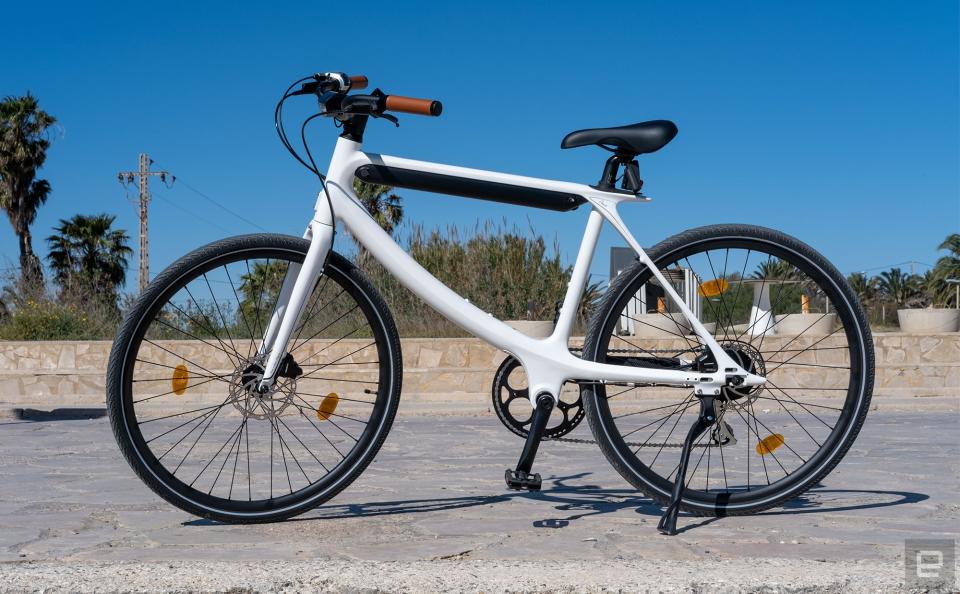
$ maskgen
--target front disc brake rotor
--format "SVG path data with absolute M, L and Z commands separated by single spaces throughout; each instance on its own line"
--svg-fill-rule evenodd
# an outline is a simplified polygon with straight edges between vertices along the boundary
M 234 407 L 244 416 L 261 420 L 275 418 L 283 412 L 290 404 L 296 391 L 296 378 L 285 379 L 264 395 L 257 392 L 257 387 L 263 376 L 263 368 L 259 362 L 252 359 L 247 361 L 245 366 L 236 368 L 230 379 L 229 398 Z

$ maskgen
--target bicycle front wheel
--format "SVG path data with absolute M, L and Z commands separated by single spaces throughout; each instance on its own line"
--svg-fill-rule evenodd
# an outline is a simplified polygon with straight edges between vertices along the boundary
M 788 235 L 769 229 L 743 225 L 717 225 L 690 230 L 661 242 L 647 253 L 662 274 L 730 356 L 747 370 L 767 378 L 765 386 L 754 388 L 725 388 L 715 402 L 717 423 L 694 443 L 681 508 L 700 515 L 732 515 L 752 513 L 777 505 L 816 484 L 836 466 L 853 443 L 867 414 L 873 386 L 874 360 L 872 338 L 861 307 L 842 275 L 816 251 Z M 667 503 L 675 478 L 683 439 L 700 409 L 692 389 L 659 385 L 586 385 L 583 398 L 590 426 L 606 457 L 625 479 L 660 503 Z M 648 268 L 638 262 L 614 280 L 588 329 L 583 358 L 600 362 L 658 368 L 693 369 L 713 358 Z
M 296 515 L 328 500 L 350 484 L 374 458 L 390 428 L 400 399 L 402 362 L 398 336 L 388 308 L 364 275 L 348 261 L 332 252 L 293 334 L 274 390 L 262 396 L 255 391 L 268 355 L 261 346 L 285 277 L 298 271 L 310 244 L 305 239 L 264 234 L 229 238 L 198 249 L 170 266 L 152 282 L 123 322 L 111 352 L 107 376 L 107 403 L 113 430 L 123 454 L 141 479 L 161 497 L 190 513 L 227 522 L 246 523 L 272 521 Z

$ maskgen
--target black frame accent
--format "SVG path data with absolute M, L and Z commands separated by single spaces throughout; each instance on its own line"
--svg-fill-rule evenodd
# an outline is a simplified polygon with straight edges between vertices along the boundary
M 368 115 L 351 115 L 345 117 L 339 118 L 343 125 L 343 131 L 340 135 L 340 137 L 362 144 L 366 125 L 369 117 Z
M 432 173 L 374 164 L 360 166 L 355 172 L 355 176 L 362 181 L 409 189 L 440 193 L 563 212 L 574 210 L 587 201 L 584 197 L 576 194 L 480 180 L 449 175 Z

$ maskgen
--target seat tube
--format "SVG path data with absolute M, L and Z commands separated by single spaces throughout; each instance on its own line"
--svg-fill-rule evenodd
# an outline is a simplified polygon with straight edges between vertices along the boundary
M 594 254 L 599 234 L 603 224 L 603 216 L 594 208 L 590 213 L 579 250 L 556 325 L 551 338 L 557 340 L 567 341 L 575 323 L 579 304 L 588 280 L 589 270 Z

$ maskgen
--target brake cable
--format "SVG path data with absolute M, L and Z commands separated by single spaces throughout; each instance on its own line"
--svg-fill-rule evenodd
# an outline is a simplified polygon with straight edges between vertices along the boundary
M 284 103 L 289 97 L 302 94 L 297 92 L 291 93 L 294 87 L 305 82 L 313 79 L 313 76 L 301 78 L 290 85 L 276 105 L 275 112 L 275 127 L 282 144 L 286 149 L 295 159 L 319 178 L 325 186 L 326 176 L 319 171 L 312 157 L 310 159 L 312 165 L 306 162 L 293 147 L 286 134 L 283 122 L 282 115 Z M 301 133 L 301 138 L 304 142 L 304 146 L 309 156 L 310 152 L 305 142 L 305 137 Z M 304 125 L 311 120 L 321 114 L 316 114 L 308 118 Z
M 275 112 L 275 127 L 282 144 L 293 157 L 306 168 L 317 176 L 320 181 L 324 195 L 329 205 L 332 221 L 336 220 L 332 201 L 326 183 L 326 176 L 319 171 L 308 145 L 305 135 L 306 126 L 314 119 L 325 114 L 321 112 L 310 116 L 303 123 L 301 127 L 301 141 L 310 163 L 306 162 L 293 147 L 286 134 L 283 122 L 282 114 L 284 102 L 289 98 L 293 96 L 304 94 L 310 81 L 315 79 L 314 75 L 301 78 L 290 85 L 276 105 Z M 296 85 L 303 84 L 299 91 L 291 92 Z

